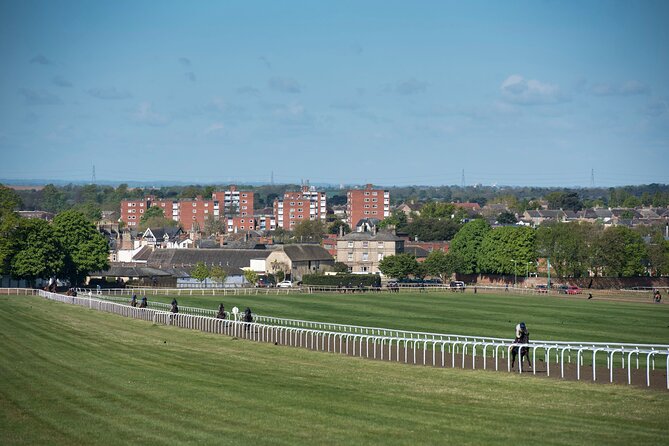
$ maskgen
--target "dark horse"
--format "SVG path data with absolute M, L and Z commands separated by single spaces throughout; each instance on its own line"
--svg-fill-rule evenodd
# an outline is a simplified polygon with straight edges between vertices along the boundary
M 251 308 L 247 307 L 242 318 L 243 322 L 246 322 L 244 329 L 245 332 L 248 332 L 250 328 L 250 323 L 254 322 L 253 321 L 253 318 Z
M 531 368 L 532 364 L 529 355 L 529 347 L 520 347 L 516 346 L 512 348 L 511 352 L 512 354 L 511 367 L 514 367 L 515 361 L 519 351 L 520 350 L 519 366 L 523 366 L 522 365 L 523 358 L 526 358 L 528 363 Z M 529 344 L 529 332 L 523 331 L 520 336 L 514 340 L 514 343 L 519 344 Z

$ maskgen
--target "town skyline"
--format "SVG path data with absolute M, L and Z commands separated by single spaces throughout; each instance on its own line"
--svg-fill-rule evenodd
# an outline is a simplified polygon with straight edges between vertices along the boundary
M 387 2 L 315 4 L 256 2 L 205 3 L 196 7 L 184 2 L 119 2 L 113 3 L 26 1 L 0 4 L 0 53 L 6 66 L 0 78 L 0 177 L 7 181 L 60 179 L 64 182 L 92 182 L 106 183 L 213 184 L 299 184 L 308 179 L 313 184 L 403 186 L 460 185 L 566 187 L 606 187 L 667 182 L 669 163 L 669 44 L 669 5 L 661 1 L 619 2 L 426 2 L 415 5 Z

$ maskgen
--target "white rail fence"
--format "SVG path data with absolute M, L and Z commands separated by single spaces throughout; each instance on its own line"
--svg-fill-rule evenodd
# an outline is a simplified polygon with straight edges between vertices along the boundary
M 549 377 L 551 372 L 549 360 L 553 351 L 556 356 L 556 362 L 561 378 L 565 378 L 565 366 L 572 352 L 576 353 L 576 376 L 580 381 L 584 355 L 588 352 L 592 358 L 592 381 L 597 380 L 596 366 L 598 353 L 606 356 L 609 382 L 614 382 L 615 361 L 619 356 L 621 365 L 627 372 L 627 383 L 632 384 L 633 356 L 638 370 L 640 357 L 646 369 L 646 387 L 651 385 L 651 371 L 655 371 L 656 357 L 665 356 L 666 386 L 669 390 L 669 345 L 660 346 L 621 344 L 600 344 L 584 345 L 565 342 L 552 342 L 534 341 L 530 344 L 518 344 L 502 339 L 445 335 L 442 339 L 413 338 L 404 336 L 409 332 L 397 331 L 393 334 L 383 331 L 359 333 L 336 331 L 329 329 L 340 324 L 325 324 L 322 329 L 308 327 L 271 325 L 259 321 L 252 323 L 182 313 L 176 314 L 150 308 L 142 309 L 124 304 L 97 299 L 91 296 L 75 297 L 40 291 L 39 295 L 48 299 L 162 324 L 259 341 L 381 360 L 445 367 L 477 368 L 477 361 L 486 369 L 494 363 L 495 370 L 500 370 L 500 356 L 506 356 L 506 370 L 511 372 L 511 352 L 514 347 L 526 348 L 531 352 L 533 363 L 543 354 Z M 524 373 L 521 360 L 517 372 Z M 531 372 L 536 375 L 536 366 Z M 480 352 L 480 361 L 476 358 Z

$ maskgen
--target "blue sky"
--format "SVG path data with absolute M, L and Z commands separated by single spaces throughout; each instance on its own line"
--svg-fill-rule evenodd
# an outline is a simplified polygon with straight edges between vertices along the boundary
M 460 184 L 463 168 L 466 184 L 561 186 L 590 186 L 592 168 L 597 186 L 669 182 L 669 2 L 630 1 L 434 2 L 355 1 L 311 2 L 29 1 L 1 1 L 0 6 L 0 178 L 88 179 L 94 164 L 98 180 L 151 180 L 201 182 L 269 181 L 273 171 L 275 182 L 407 184 Z

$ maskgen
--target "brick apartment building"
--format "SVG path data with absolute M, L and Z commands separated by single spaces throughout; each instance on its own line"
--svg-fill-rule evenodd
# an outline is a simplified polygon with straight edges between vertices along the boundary
M 362 219 L 374 218 L 380 221 L 386 217 L 390 216 L 390 198 L 389 191 L 380 189 L 373 189 L 371 184 L 367 184 L 364 189 L 349 190 L 347 193 L 347 223 L 352 229 Z
M 256 220 L 253 214 L 254 202 L 254 193 L 250 191 L 238 191 L 235 186 L 231 186 L 229 190 L 214 192 L 211 198 L 206 200 L 200 196 L 194 199 L 184 199 L 180 200 L 160 199 L 153 196 L 149 196 L 141 200 L 122 200 L 121 205 L 121 219 L 130 228 L 136 229 L 139 225 L 140 220 L 144 213 L 149 207 L 158 206 L 162 208 L 166 218 L 179 222 L 185 231 L 198 230 L 203 230 L 208 219 L 212 218 L 216 220 L 227 218 L 226 223 L 227 232 L 236 232 L 236 230 L 255 230 Z
M 317 220 L 326 221 L 326 197 L 325 193 L 317 192 L 314 187 L 303 186 L 300 192 L 285 192 L 282 199 L 275 199 L 274 204 L 274 214 L 276 222 L 276 226 L 288 230 L 292 230 L 297 223 L 307 220 Z

